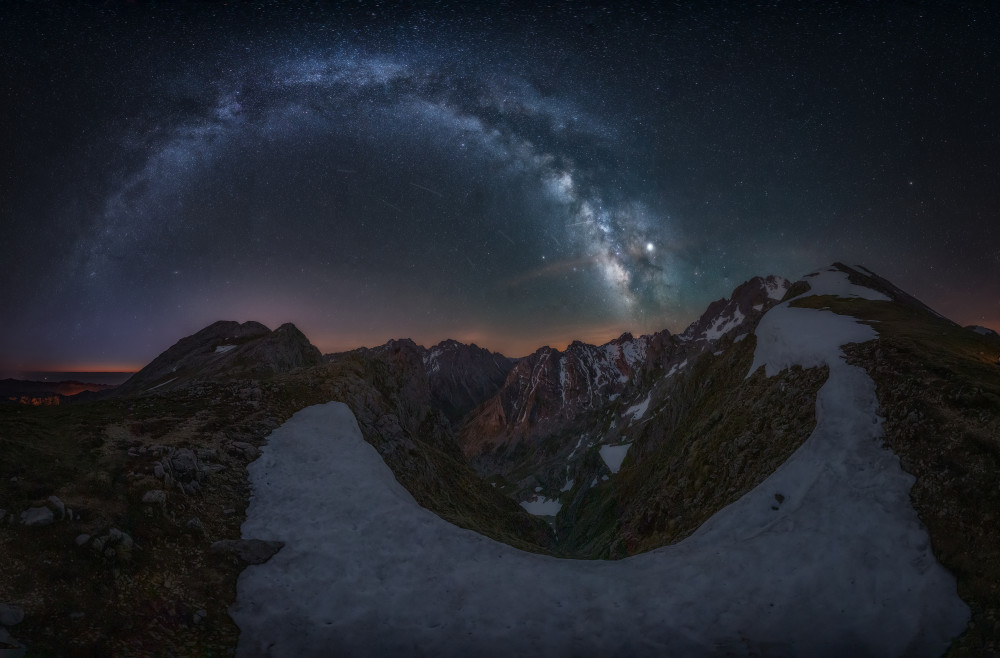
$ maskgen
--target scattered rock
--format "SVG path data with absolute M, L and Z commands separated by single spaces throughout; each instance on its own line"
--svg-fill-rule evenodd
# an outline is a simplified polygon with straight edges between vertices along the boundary
M 52 524 L 54 520 L 54 515 L 51 509 L 47 507 L 33 507 L 21 513 L 21 520 L 24 525 L 31 526 L 44 526 Z
M 223 509 L 223 514 L 228 516 L 231 515 L 235 514 L 236 510 L 233 508 L 225 508 L 227 509 Z
M 197 459 L 193 451 L 188 448 L 181 448 L 176 451 L 174 455 L 170 458 L 171 469 L 176 479 L 184 481 L 196 476 L 197 470 Z
M 240 539 L 238 540 L 220 540 L 211 544 L 210 551 L 217 553 L 232 553 L 245 562 L 252 565 L 265 563 L 284 546 L 284 542 L 278 541 L 268 541 L 256 539 Z
M 91 535 L 87 534 L 81 534 L 76 537 L 75 542 L 77 546 L 82 546 L 91 540 Z
M 116 528 L 113 527 L 109 529 L 108 536 L 111 541 L 119 545 L 121 549 L 126 550 L 131 549 L 134 542 L 130 535 Z
M 207 617 L 207 611 L 203 609 L 198 609 L 193 615 L 193 623 L 198 624 L 202 621 Z
M 154 475 L 159 479 L 163 479 L 165 475 L 164 469 L 161 463 L 157 462 L 154 466 Z
M 66 513 L 66 509 L 64 504 L 57 496 L 51 495 L 47 500 L 53 506 L 53 511 L 58 513 L 60 519 L 65 518 Z
M 160 489 L 147 491 L 143 496 L 142 502 L 146 504 L 156 504 L 165 505 L 167 500 L 167 491 Z
M 780 493 L 776 493 L 774 497 L 776 501 L 780 504 L 784 502 L 785 498 L 785 496 L 784 495 Z
M 204 534 L 205 530 L 204 526 L 198 517 L 193 517 L 187 521 L 185 525 L 186 528 L 195 532 L 199 534 Z
M 81 611 L 76 611 L 69 615 L 71 621 L 79 621 L 85 617 L 85 613 Z
M 17 606 L 10 604 L 0 603 L 0 625 L 5 626 L 13 626 L 18 624 L 24 619 L 24 610 Z

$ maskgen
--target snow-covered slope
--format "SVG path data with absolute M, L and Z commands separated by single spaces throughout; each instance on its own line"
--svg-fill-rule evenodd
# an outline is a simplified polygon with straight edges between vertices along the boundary
M 260 459 L 249 467 L 254 489 L 243 536 L 286 541 L 284 549 L 264 565 L 249 567 L 240 578 L 233 616 L 241 628 L 239 655 L 327 656 L 332 646 L 345 655 L 636 655 L 936 656 L 964 629 L 970 611 L 957 596 L 954 578 L 939 565 L 907 495 L 914 479 L 902 471 L 895 456 L 881 445 L 882 432 L 873 382 L 862 369 L 845 364 L 839 346 L 875 338 L 873 329 L 830 312 L 780 305 L 759 324 L 753 369 L 763 366 L 769 376 L 794 363 L 827 364 L 830 374 L 817 399 L 817 428 L 788 461 L 753 490 L 709 519 L 695 534 L 680 543 L 615 562 L 565 560 L 525 553 L 449 524 L 417 505 L 362 437 L 349 409 L 338 402 L 307 408 L 274 432 Z

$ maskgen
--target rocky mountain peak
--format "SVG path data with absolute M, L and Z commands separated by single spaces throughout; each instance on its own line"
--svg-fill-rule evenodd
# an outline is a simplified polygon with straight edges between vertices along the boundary
M 624 332 L 617 338 L 613 339 L 609 344 L 620 345 L 627 343 L 630 343 L 634 341 L 634 337 L 632 333 L 628 332 Z
M 439 343 L 423 353 L 423 362 L 431 392 L 432 401 L 452 422 L 456 422 L 495 393 L 503 383 L 514 364 L 515 360 L 472 344 L 467 345 L 451 339 Z
M 700 318 L 689 326 L 681 335 L 682 339 L 688 341 L 715 341 L 727 334 L 734 334 L 754 325 L 765 312 L 781 300 L 791 285 L 788 280 L 774 275 L 766 277 L 754 277 L 740 285 L 733 291 L 729 299 L 722 299 L 712 302 Z
M 218 321 L 190 336 L 181 339 L 115 390 L 115 396 L 139 394 L 155 390 L 164 391 L 183 387 L 192 380 L 211 377 L 226 378 L 241 376 L 265 376 L 320 363 L 322 356 L 294 324 L 286 323 L 273 332 L 260 322 L 249 321 L 241 324 L 234 321 Z

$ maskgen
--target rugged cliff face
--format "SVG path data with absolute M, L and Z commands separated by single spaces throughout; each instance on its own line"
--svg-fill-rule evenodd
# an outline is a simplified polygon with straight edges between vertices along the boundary
M 697 360 L 751 331 L 766 310 L 774 306 L 790 287 L 787 280 L 772 276 L 765 278 L 756 277 L 738 287 L 729 299 L 713 302 L 702 316 L 678 336 L 666 331 L 637 338 L 627 333 L 605 345 L 595 346 L 574 342 L 564 352 L 546 347 L 518 361 L 497 393 L 468 415 L 458 434 L 463 451 L 484 475 L 501 477 L 497 485 L 522 500 L 565 498 L 565 487 L 603 477 L 600 458 L 580 459 L 601 447 L 622 451 L 658 409 L 674 415 L 687 403 L 668 401 L 676 382 L 686 379 Z
M 465 345 L 453 340 L 446 340 L 428 349 L 423 355 L 423 361 L 431 391 L 432 403 L 441 410 L 452 423 L 457 423 L 471 411 L 496 393 L 517 361 L 471 344 Z

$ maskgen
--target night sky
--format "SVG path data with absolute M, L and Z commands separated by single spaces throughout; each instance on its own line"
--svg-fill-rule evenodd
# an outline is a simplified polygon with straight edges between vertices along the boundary
M 797 276 L 837 260 L 868 266 L 959 323 L 1000 327 L 1000 16 L 995 3 L 932 2 L 773 3 L 736 9 L 737 3 L 666 3 L 656 8 L 557 3 L 549 7 L 360 3 L 198 5 L 12 2 L 0 6 L 0 371 L 137 369 L 177 340 L 218 319 L 294 322 L 325 353 L 407 336 L 426 345 L 451 337 L 519 357 L 545 344 L 561 347 L 575 338 L 598 343 L 620 334 L 683 329 L 710 303 L 753 275 Z

